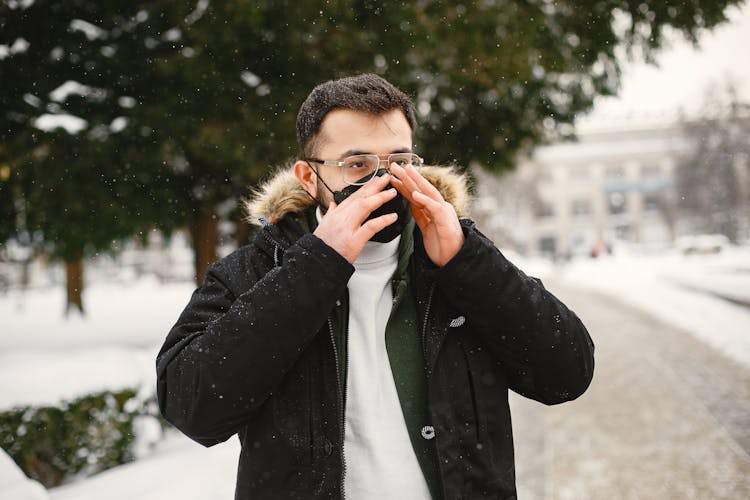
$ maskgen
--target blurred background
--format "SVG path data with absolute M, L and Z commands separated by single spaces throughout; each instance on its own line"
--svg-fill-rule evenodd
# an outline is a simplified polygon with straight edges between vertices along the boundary
M 456 164 L 474 179 L 472 218 L 525 273 L 539 277 L 583 318 L 597 346 L 597 370 L 590 390 L 576 401 L 553 409 L 512 396 L 519 497 L 532 499 L 631 498 L 750 498 L 750 63 L 750 6 L 738 0 L 483 1 L 390 3 L 371 1 L 320 2 L 1 0 L 0 9 L 0 497 L 14 499 L 233 498 L 238 445 L 235 439 L 207 450 L 189 441 L 160 419 L 155 404 L 155 354 L 211 262 L 252 240 L 254 230 L 244 219 L 242 202 L 262 180 L 297 157 L 294 123 L 298 107 L 316 83 L 359 72 L 377 72 L 413 96 L 419 112 L 415 151 L 430 164 Z

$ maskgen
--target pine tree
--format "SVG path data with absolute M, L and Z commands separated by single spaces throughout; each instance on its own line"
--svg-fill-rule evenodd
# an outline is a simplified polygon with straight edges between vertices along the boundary
M 196 253 L 196 280 L 201 282 L 209 262 L 216 258 L 219 221 L 236 216 L 239 199 L 263 176 L 296 156 L 295 113 L 310 90 L 321 81 L 360 72 L 376 72 L 413 95 L 418 108 L 417 151 L 431 163 L 479 164 L 494 171 L 512 167 L 516 153 L 548 139 L 571 136 L 575 117 L 591 108 L 595 96 L 616 93 L 619 83 L 618 47 L 642 52 L 647 58 L 662 45 L 664 29 L 671 27 L 695 42 L 702 31 L 725 21 L 725 10 L 741 0 L 668 0 L 651 5 L 640 0 L 608 0 L 543 2 L 491 1 L 464 4 L 428 1 L 398 3 L 346 0 L 320 3 L 265 0 L 182 3 L 163 0 L 144 2 L 67 0 L 26 2 L 5 0 L 0 5 L 0 121 L 0 167 L 9 166 L 9 178 L 27 179 L 16 190 L 20 198 L 40 200 L 45 189 L 74 205 L 84 192 L 99 203 L 95 218 L 82 215 L 92 207 L 76 210 L 66 224 L 80 223 L 79 238 L 48 225 L 24 228 L 42 234 L 49 248 L 98 248 L 98 242 L 138 233 L 147 223 L 165 229 L 188 227 Z M 33 124 L 40 115 L 69 113 L 85 120 L 85 128 L 69 139 L 60 132 L 42 133 Z M 33 214 L 34 210 L 53 210 L 26 203 L 19 219 L 52 223 L 55 213 Z M 79 92 L 58 103 L 49 94 L 67 81 L 80 82 Z M 112 225 L 114 214 L 102 208 L 114 199 L 119 223 Z M 20 205 L 0 204 L 2 211 Z M 103 200 L 94 191 L 107 193 Z

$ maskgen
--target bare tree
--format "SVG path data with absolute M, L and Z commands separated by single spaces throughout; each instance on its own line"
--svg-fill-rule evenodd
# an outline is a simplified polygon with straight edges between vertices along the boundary
M 738 101 L 734 85 L 728 84 L 724 92 L 711 92 L 712 97 L 707 100 L 701 118 L 684 123 L 686 135 L 693 145 L 692 149 L 680 162 L 677 169 L 678 190 L 680 194 L 679 207 L 683 217 L 687 218 L 695 229 L 702 232 L 724 234 L 734 243 L 746 236 L 750 221 L 750 139 L 750 105 Z

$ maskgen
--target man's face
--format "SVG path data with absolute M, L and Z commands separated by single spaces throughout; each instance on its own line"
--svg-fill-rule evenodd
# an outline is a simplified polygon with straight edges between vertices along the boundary
M 313 156 L 322 160 L 340 161 L 349 156 L 359 154 L 371 154 L 384 155 L 395 153 L 412 151 L 412 131 L 406 118 L 401 110 L 395 109 L 379 115 L 345 109 L 337 109 L 328 113 L 322 123 L 317 139 L 317 146 Z M 313 164 L 322 179 L 332 191 L 338 191 L 347 186 L 342 174 L 341 167 Z M 312 193 L 320 202 L 322 206 L 327 208 L 333 198 L 332 193 L 318 181 L 315 187 L 316 193 Z

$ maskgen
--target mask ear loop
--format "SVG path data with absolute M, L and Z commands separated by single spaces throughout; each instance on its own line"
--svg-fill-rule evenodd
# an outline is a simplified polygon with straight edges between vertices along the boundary
M 335 193 L 325 182 L 319 174 L 317 170 L 313 168 L 309 161 L 304 160 L 308 165 L 308 167 L 316 174 L 316 179 L 320 181 L 331 193 Z M 303 188 L 310 198 L 316 202 L 322 210 L 321 210 L 323 214 L 328 211 L 328 207 L 324 206 L 318 198 L 313 196 L 307 190 Z
M 325 182 L 319 174 L 317 170 L 314 168 L 312 166 L 308 160 L 305 160 L 309 167 L 315 174 L 317 179 L 321 181 L 326 188 L 333 194 L 334 192 Z M 315 199 L 314 196 L 313 199 Z

